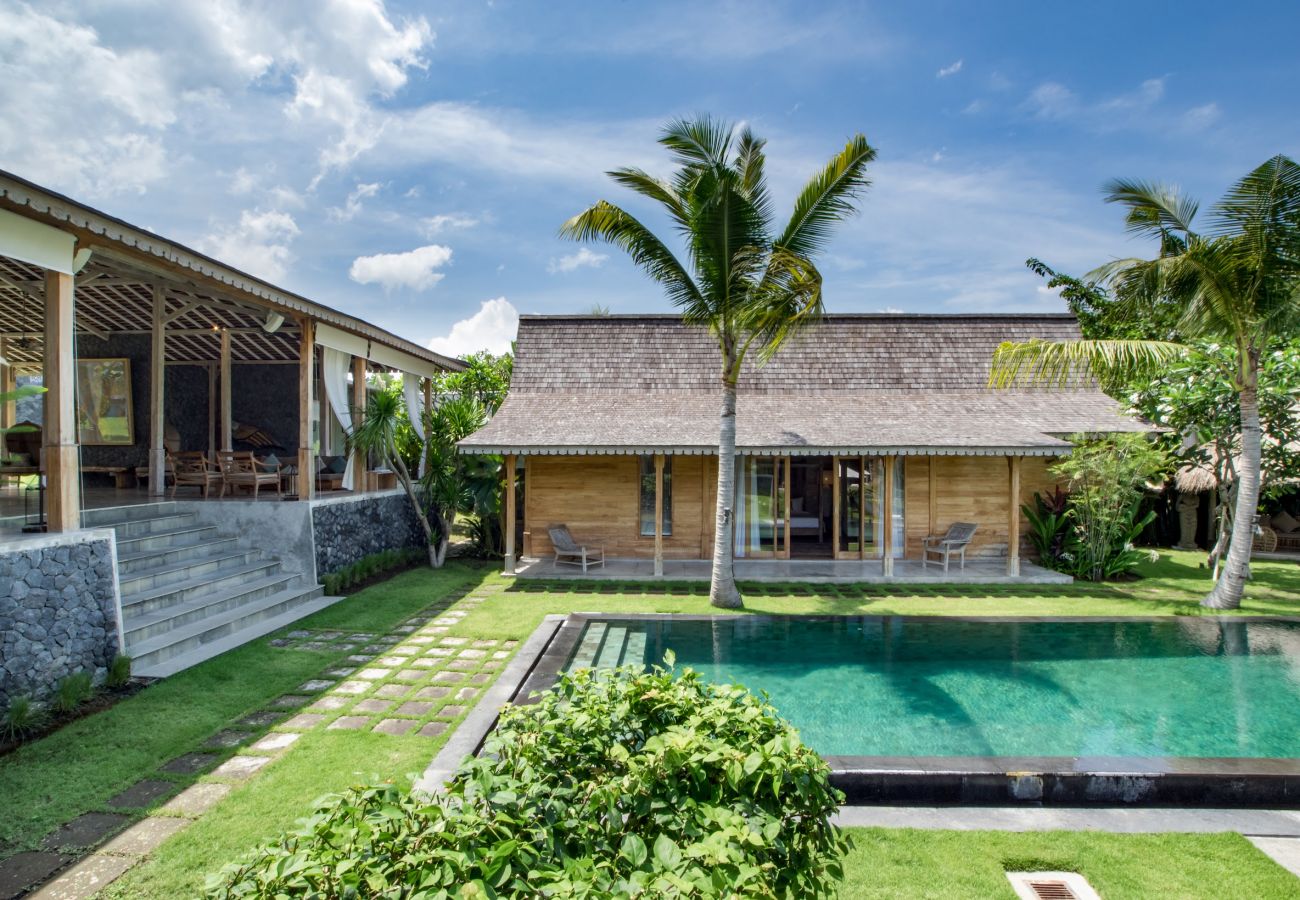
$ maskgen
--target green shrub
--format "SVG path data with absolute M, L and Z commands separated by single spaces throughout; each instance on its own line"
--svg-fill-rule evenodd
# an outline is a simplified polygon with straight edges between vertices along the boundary
M 124 686 L 130 681 L 132 660 L 130 656 L 123 654 L 116 654 L 109 667 L 104 684 L 109 688 L 116 689 Z
M 44 707 L 27 695 L 12 697 L 0 728 L 0 735 L 11 741 L 18 740 L 37 730 L 47 720 L 47 713 Z
M 443 795 L 430 799 L 407 795 L 390 784 L 359 789 L 326 800 L 297 830 L 223 871 L 208 882 L 208 897 L 610 897 L 831 897 L 849 841 L 828 821 L 843 797 L 829 785 L 827 766 L 769 704 L 738 687 L 707 684 L 694 672 L 628 668 L 613 673 L 584 670 L 566 676 L 534 705 L 506 709 L 482 756 L 465 761 Z
M 80 671 L 71 674 L 60 680 L 56 688 L 53 705 L 56 710 L 61 713 L 72 713 L 93 696 L 93 683 L 91 673 L 84 671 Z
M 345 567 L 321 577 L 321 582 L 327 595 L 337 595 L 377 575 L 424 560 L 424 555 L 421 551 L 408 548 L 400 549 L 392 548 L 368 555 Z

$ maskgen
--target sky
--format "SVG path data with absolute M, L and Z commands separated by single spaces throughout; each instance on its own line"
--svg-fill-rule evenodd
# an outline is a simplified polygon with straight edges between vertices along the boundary
M 1102 202 L 1102 185 L 1113 177 L 1173 182 L 1208 204 L 1246 171 L 1274 154 L 1300 155 L 1300 121 L 1292 87 L 1300 80 L 1300 5 L 1273 3 L 858 2 L 468 2 L 152 0 L 0 1 L 0 167 L 449 355 L 508 348 L 520 313 L 671 312 L 662 293 L 615 248 L 564 242 L 558 226 L 600 198 L 621 204 L 667 235 L 655 209 L 609 182 L 607 170 L 632 164 L 665 176 L 672 168 L 656 140 L 666 121 L 703 114 L 746 125 L 768 140 L 768 170 L 778 209 L 788 210 L 800 186 L 858 131 L 878 150 L 858 215 L 846 222 L 818 262 L 829 312 L 954 312 L 1063 311 L 1065 304 L 1023 265 L 1029 256 L 1074 274 L 1147 249 L 1126 239 L 1120 211 Z

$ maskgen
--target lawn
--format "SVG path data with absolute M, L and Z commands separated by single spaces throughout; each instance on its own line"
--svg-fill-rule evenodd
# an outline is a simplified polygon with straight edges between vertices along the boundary
M 0 760 L 0 788 L 11 812 L 0 821 L 0 845 L 15 850 L 35 846 L 49 829 L 82 812 L 103 809 L 106 798 L 143 777 L 153 777 L 160 762 L 199 746 L 209 735 L 340 661 L 337 654 L 273 649 L 263 639 L 151 687 L 106 712 L 89 718 Z M 1020 834 L 857 829 L 843 897 L 932 896 L 1012 896 L 1002 873 L 1009 866 L 1057 866 L 1083 871 L 1106 897 L 1175 896 L 1292 896 L 1296 881 L 1237 835 L 1122 835 L 1067 833 Z M 210 873 L 258 843 L 292 825 L 320 795 L 375 777 L 405 781 L 425 766 L 444 739 L 320 730 L 305 733 L 298 743 L 107 890 L 112 898 L 192 896 Z M 1197 601 L 1209 585 L 1197 554 L 1174 552 L 1145 568 L 1143 579 L 1118 585 L 940 587 L 936 586 L 746 585 L 747 611 L 754 613 L 1022 615 L 1201 615 Z M 383 632 L 415 612 L 479 584 L 496 588 L 456 626 L 458 636 L 523 639 L 547 613 L 579 611 L 709 612 L 704 586 L 651 583 L 512 583 L 486 568 L 455 562 L 439 572 L 413 570 L 365 590 L 299 624 L 306 628 Z M 1286 563 L 1258 563 L 1243 613 L 1300 615 L 1300 567 Z

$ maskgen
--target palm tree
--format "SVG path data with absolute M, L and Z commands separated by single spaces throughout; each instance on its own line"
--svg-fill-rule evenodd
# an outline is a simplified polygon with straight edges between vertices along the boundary
M 876 154 L 862 135 L 856 135 L 802 189 L 788 222 L 777 232 L 765 175 L 765 143 L 746 128 L 738 132 L 726 124 L 707 117 L 670 122 L 659 139 L 678 167 L 668 181 L 631 167 L 608 172 L 616 183 L 660 204 L 686 246 L 688 267 L 650 229 L 620 207 L 602 200 L 562 225 L 561 236 L 580 241 L 604 241 L 622 248 L 666 293 L 687 324 L 709 329 L 720 350 L 722 394 L 715 538 L 710 602 L 725 609 L 743 605 L 733 573 L 730 507 L 734 490 L 736 387 L 743 363 L 751 348 L 765 362 L 798 330 L 817 319 L 823 311 L 821 277 L 811 258 L 828 243 L 834 225 L 852 213 L 857 195 L 870 184 L 864 171 Z
M 1300 165 L 1281 154 L 1265 162 L 1239 180 L 1213 208 L 1211 225 L 1204 233 L 1192 229 L 1198 205 L 1171 188 L 1145 182 L 1118 180 L 1107 186 L 1106 200 L 1125 206 L 1128 232 L 1158 240 L 1159 252 L 1155 259 L 1122 259 L 1103 266 L 1087 277 L 1109 287 L 1119 302 L 1135 313 L 1172 301 L 1181 312 L 1176 331 L 1181 341 L 1219 341 L 1232 350 L 1226 374 L 1239 398 L 1241 421 L 1241 462 L 1227 563 L 1203 606 L 1230 610 L 1240 606 L 1249 567 L 1260 487 L 1261 431 L 1257 393 L 1260 355 L 1274 337 L 1293 335 L 1300 324 Z M 1005 387 L 1022 380 L 1062 384 L 1086 371 L 1098 377 L 1140 376 L 1175 358 L 1197 353 L 1189 344 L 1170 341 L 1101 341 L 1004 343 L 995 351 L 991 383 Z M 1207 365 L 1220 365 L 1211 357 L 1201 354 Z

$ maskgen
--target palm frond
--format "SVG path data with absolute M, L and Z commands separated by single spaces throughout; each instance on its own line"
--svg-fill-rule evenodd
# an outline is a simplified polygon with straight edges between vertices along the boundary
M 740 311 L 742 328 L 751 335 L 750 346 L 756 346 L 762 362 L 768 361 L 790 337 L 818 320 L 824 313 L 821 273 L 809 259 L 778 248 L 767 260 L 761 281 L 751 292 L 748 301 Z
M 694 119 L 676 119 L 666 126 L 659 140 L 662 145 L 669 149 L 678 162 L 685 167 L 721 168 L 725 166 L 730 153 L 732 130 L 726 123 L 708 116 L 704 116 Z
M 1181 194 L 1177 187 L 1139 180 L 1115 179 L 1107 184 L 1104 190 L 1106 203 L 1118 203 L 1126 207 L 1126 229 L 1129 233 L 1158 238 L 1163 243 L 1170 240 L 1185 242 L 1187 236 L 1193 236 L 1192 224 L 1200 205 L 1195 200 Z
M 1291 239 L 1295 240 L 1294 232 L 1300 224 L 1300 164 L 1283 155 L 1278 155 L 1264 162 L 1238 181 L 1212 209 L 1212 234 L 1221 235 L 1243 232 L 1265 235 L 1271 232 L 1277 237 L 1279 230 L 1291 231 Z
M 737 144 L 736 165 L 740 178 L 741 188 L 764 222 L 770 221 L 772 213 L 765 175 L 765 140 L 756 137 L 747 126 L 742 130 Z
M 1118 341 L 1108 340 L 1052 341 L 1035 339 L 1023 342 L 1002 342 L 994 353 L 989 379 L 990 387 L 1005 388 L 1020 386 L 1065 386 L 1093 377 L 1100 379 L 1116 376 L 1127 376 L 1158 371 L 1160 367 L 1188 352 L 1183 344 L 1158 341 Z
M 672 185 L 647 173 L 641 169 L 629 167 L 610 171 L 605 173 L 618 184 L 660 204 L 680 228 L 689 228 L 688 214 L 684 201 Z
M 833 226 L 855 212 L 855 199 L 871 184 L 866 172 L 867 164 L 875 158 L 876 152 L 859 133 L 849 140 L 843 150 L 830 160 L 825 167 L 806 184 L 796 201 L 794 211 L 784 231 L 775 241 L 775 245 L 797 256 L 809 258 L 824 247 L 830 237 Z

